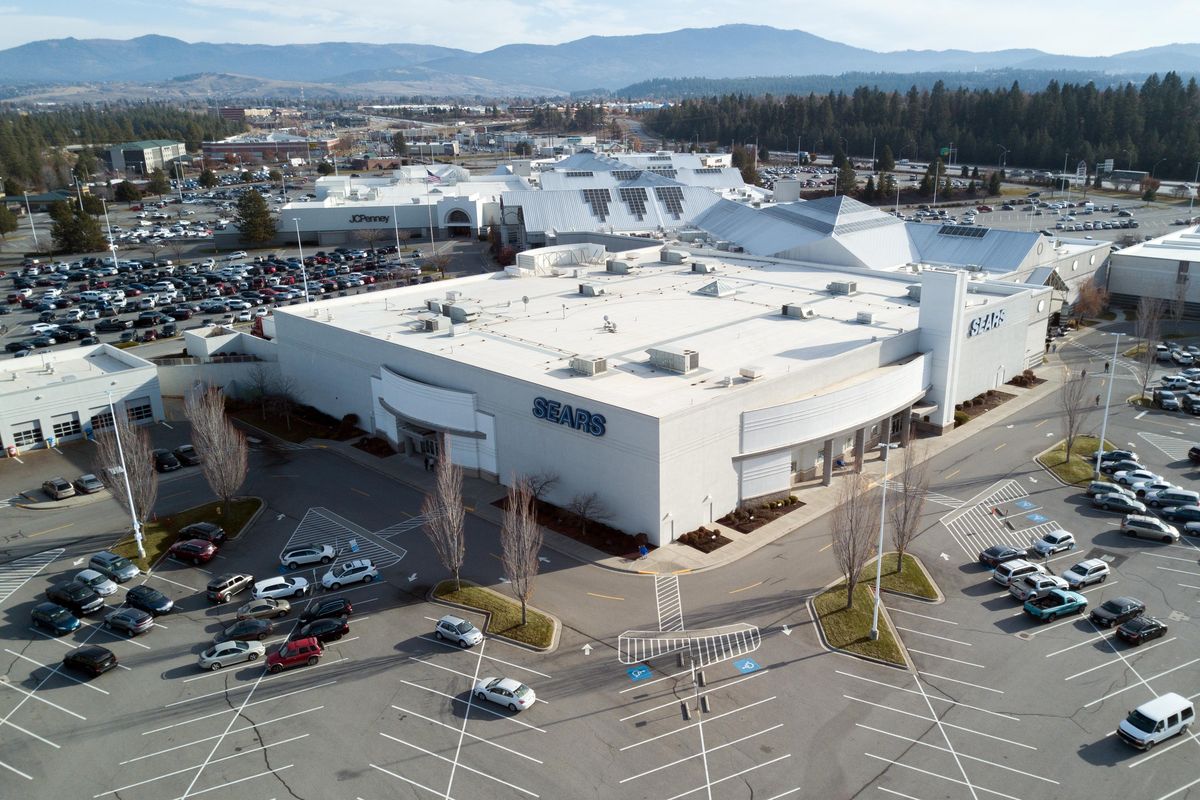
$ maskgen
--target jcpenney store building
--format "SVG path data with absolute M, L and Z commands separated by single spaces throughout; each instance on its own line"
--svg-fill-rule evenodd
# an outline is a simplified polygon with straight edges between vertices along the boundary
M 417 458 L 447 446 L 453 459 L 470 473 L 507 483 L 517 474 L 556 474 L 559 479 L 549 500 L 564 505 L 577 494 L 595 492 L 618 527 L 662 543 L 721 517 L 744 500 L 788 492 L 800 481 L 830 477 L 836 459 L 852 462 L 885 436 L 907 443 L 911 419 L 939 430 L 953 427 L 954 404 L 1004 383 L 1043 358 L 1050 288 L 971 279 L 967 272 L 931 269 L 883 273 L 711 252 L 691 254 L 652 247 L 611 256 L 598 244 L 579 244 L 527 252 L 507 271 L 276 310 L 280 368 L 292 376 L 304 401 L 334 415 L 357 413 L 361 424 Z

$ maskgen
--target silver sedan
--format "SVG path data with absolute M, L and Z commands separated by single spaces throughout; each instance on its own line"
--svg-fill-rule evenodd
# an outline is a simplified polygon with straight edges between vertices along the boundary
M 201 669 L 212 670 L 218 670 L 225 666 L 245 662 L 254 661 L 265 654 L 265 647 L 261 641 L 226 641 L 217 644 L 201 653 L 198 660 L 198 664 Z

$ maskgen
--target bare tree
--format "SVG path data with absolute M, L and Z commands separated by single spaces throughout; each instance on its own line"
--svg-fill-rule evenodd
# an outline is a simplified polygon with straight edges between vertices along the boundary
M 445 279 L 445 272 L 451 261 L 451 256 L 444 254 L 434 254 L 425 259 L 426 264 L 439 272 L 441 278 Z
M 1141 388 L 1141 395 L 1144 396 L 1157 362 L 1157 354 L 1156 347 L 1161 335 L 1161 326 L 1163 314 L 1163 303 L 1160 299 L 1143 296 L 1139 301 L 1137 308 L 1137 317 L 1134 336 L 1141 342 L 1142 350 L 1136 362 Z
M 900 480 L 903 486 L 902 495 L 888 505 L 890 521 L 892 525 L 891 538 L 893 546 L 897 552 L 897 572 L 902 572 L 904 554 L 918 533 L 918 527 L 923 514 L 930 482 L 928 462 L 924 460 L 916 445 L 910 443 L 907 447 L 903 447 Z
M 266 410 L 272 387 L 272 379 L 270 374 L 263 365 L 258 364 L 249 371 L 249 379 L 251 398 L 260 404 L 260 418 L 266 420 Z
M 586 535 L 586 527 L 590 522 L 603 523 L 611 518 L 611 512 L 604 506 L 603 502 L 595 492 L 577 494 L 569 502 L 567 508 L 579 521 L 581 534 Z
M 367 228 L 356 231 L 355 235 L 358 240 L 365 244 L 368 249 L 374 251 L 377 244 L 386 232 L 385 229 L 373 228 Z
M 1067 370 L 1059 395 L 1060 407 L 1064 416 L 1066 443 L 1066 461 L 1070 460 L 1075 440 L 1093 408 L 1088 402 L 1089 386 L 1085 373 L 1072 374 Z
M 191 425 L 194 443 L 202 459 L 201 468 L 205 478 L 214 493 L 222 502 L 222 516 L 228 519 L 232 500 L 244 482 L 247 473 L 248 457 L 248 447 L 245 435 L 231 424 L 225 413 L 225 396 L 219 388 L 213 387 L 201 392 L 195 392 L 188 396 L 185 403 L 185 414 Z
M 459 574 L 465 558 L 465 511 L 462 499 L 462 470 L 451 462 L 447 438 L 443 436 L 439 455 L 435 467 L 435 482 L 433 492 L 425 496 L 421 510 L 426 521 L 424 529 L 442 566 L 452 573 L 457 592 L 461 587 Z
M 157 497 L 158 481 L 150 439 L 147 432 L 130 422 L 126 413 L 118 409 L 113 426 L 97 433 L 96 474 L 120 506 L 143 524 L 151 517 Z M 129 492 L 126 491 L 125 479 L 127 475 L 129 483 Z M 124 457 L 125 471 L 122 475 L 122 452 Z
M 1099 315 L 1109 303 L 1109 294 L 1106 289 L 1099 285 L 1094 278 L 1079 286 L 1078 296 L 1072 306 L 1073 316 L 1077 319 L 1091 318 Z
M 291 431 L 291 416 L 296 404 L 297 388 L 298 384 L 293 377 L 281 372 L 277 377 L 274 383 L 274 390 L 272 394 L 272 399 L 284 417 L 287 429 Z
M 535 579 L 539 570 L 538 556 L 543 542 L 543 531 L 537 521 L 530 481 L 523 477 L 517 477 L 508 491 L 507 502 L 501 530 L 501 561 L 514 595 L 521 603 L 523 625 L 527 624 L 527 603 L 533 592 Z
M 530 489 L 531 497 L 536 508 L 537 502 L 544 501 L 546 497 L 560 481 L 558 473 L 551 471 L 542 471 L 531 476 L 527 476 L 523 479 L 528 483 Z
M 835 558 L 846 582 L 847 592 L 846 608 L 853 608 L 854 592 L 863 568 L 875 551 L 875 539 L 880 521 L 879 505 L 865 475 L 861 473 L 849 473 L 843 479 L 839 494 L 839 504 L 834 510 L 832 516 L 832 547 Z

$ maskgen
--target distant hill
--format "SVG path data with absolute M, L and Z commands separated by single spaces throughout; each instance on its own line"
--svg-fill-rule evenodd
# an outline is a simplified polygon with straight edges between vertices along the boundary
M 421 44 L 373 44 L 338 42 L 298 45 L 194 44 L 163 36 L 143 36 L 128 40 L 43 40 L 0 51 L 0 75 L 5 84 L 94 84 L 98 82 L 163 82 L 182 75 L 221 73 L 272 81 L 319 84 L 336 94 L 384 92 L 387 87 L 419 87 L 419 94 L 454 96 L 484 94 L 499 97 L 550 95 L 597 89 L 612 91 L 650 81 L 699 77 L 718 80 L 764 76 L 819 76 L 940 74 L 957 75 L 961 85 L 978 86 L 981 79 L 970 76 L 1008 70 L 1023 73 L 1113 76 L 1105 82 L 1173 70 L 1185 74 L 1200 73 L 1200 44 L 1174 44 L 1100 57 L 1061 56 L 1028 48 L 986 52 L 917 50 L 878 52 L 832 41 L 801 31 L 754 25 L 728 25 L 651 34 L 589 37 L 557 45 L 511 44 L 481 53 Z

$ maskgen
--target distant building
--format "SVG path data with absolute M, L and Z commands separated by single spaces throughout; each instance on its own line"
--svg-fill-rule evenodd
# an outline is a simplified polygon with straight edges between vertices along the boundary
M 106 156 L 106 160 L 113 171 L 124 173 L 135 172 L 144 176 L 157 169 L 167 169 L 172 162 L 186 157 L 186 148 L 184 143 L 171 140 L 143 140 L 116 145 L 109 150 Z
M 1110 255 L 1107 278 L 1107 285 L 1113 306 L 1135 307 L 1142 297 L 1161 299 L 1170 308 L 1176 304 L 1182 304 L 1182 315 L 1191 318 L 1200 317 L 1200 226 L 1189 226 L 1151 240 L 1130 246 L 1115 252 Z
M 209 141 L 202 144 L 205 159 L 220 161 L 232 156 L 248 161 L 280 162 L 295 158 L 308 160 L 325 158 L 338 140 L 334 137 L 307 137 L 281 132 L 266 134 L 248 134 L 231 137 L 218 141 Z

